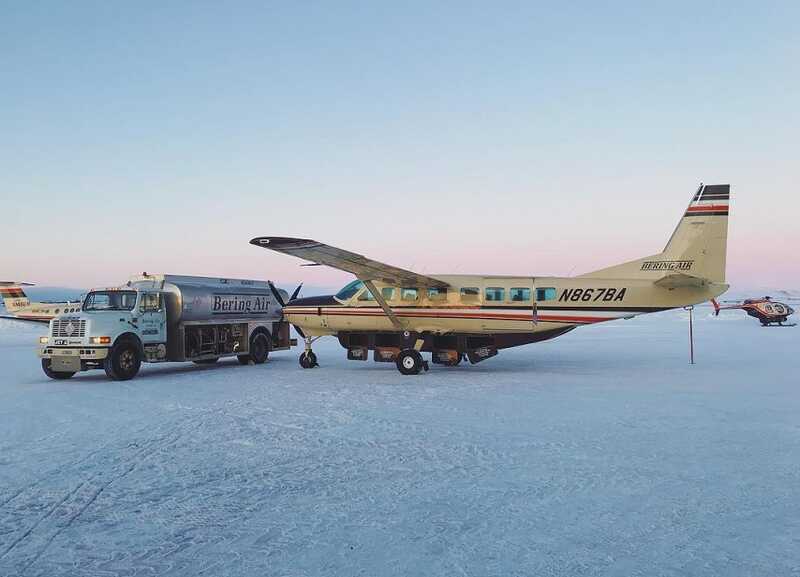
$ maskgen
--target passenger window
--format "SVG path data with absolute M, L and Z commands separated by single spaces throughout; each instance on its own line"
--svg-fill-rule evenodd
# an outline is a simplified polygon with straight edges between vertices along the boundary
M 461 299 L 464 301 L 477 301 L 479 298 L 480 292 L 477 287 L 462 287 L 460 290 Z
M 427 292 L 428 299 L 432 301 L 442 301 L 446 300 L 447 296 L 447 288 L 429 288 Z
M 140 308 L 139 306 L 141 312 L 158 312 L 161 308 L 161 293 L 146 293 L 141 296 Z
M 485 290 L 485 300 L 492 302 L 499 302 L 505 300 L 504 293 L 504 288 L 498 287 L 487 287 Z
M 361 301 L 375 301 L 375 297 L 372 295 L 371 291 L 367 288 L 359 295 L 358 300 Z
M 395 288 L 391 287 L 385 287 L 381 289 L 381 293 L 384 299 L 385 300 L 389 301 L 395 299 Z
M 539 301 L 554 300 L 556 297 L 556 289 L 552 287 L 548 287 L 544 288 L 536 288 L 536 300 Z
M 515 287 L 510 289 L 510 297 L 512 302 L 523 302 L 530 301 L 531 297 L 531 289 L 526 287 Z
M 401 288 L 401 300 L 406 301 L 414 301 L 418 300 L 418 288 Z

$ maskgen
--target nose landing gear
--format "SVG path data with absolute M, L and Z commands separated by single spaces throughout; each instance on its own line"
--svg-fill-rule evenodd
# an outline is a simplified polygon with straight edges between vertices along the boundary
M 304 341 L 305 349 L 299 358 L 299 363 L 302 368 L 307 369 L 318 367 L 317 358 L 311 347 L 313 343 L 318 337 L 305 337 Z

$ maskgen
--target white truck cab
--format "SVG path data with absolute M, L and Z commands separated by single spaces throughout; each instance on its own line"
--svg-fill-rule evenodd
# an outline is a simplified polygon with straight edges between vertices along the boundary
M 199 364 L 216 363 L 221 357 L 236 356 L 242 364 L 260 364 L 266 361 L 270 351 L 287 349 L 297 342 L 289 337 L 289 325 L 283 319 L 281 301 L 285 302 L 287 295 L 267 281 L 228 279 L 172 275 L 144 275 L 133 276 L 124 286 L 94 289 L 85 296 L 79 313 L 62 315 L 51 320 L 49 335 L 40 339 L 39 354 L 44 372 L 53 379 L 66 379 L 81 371 L 103 368 L 109 377 L 116 380 L 129 380 L 137 374 L 142 362 L 192 361 Z

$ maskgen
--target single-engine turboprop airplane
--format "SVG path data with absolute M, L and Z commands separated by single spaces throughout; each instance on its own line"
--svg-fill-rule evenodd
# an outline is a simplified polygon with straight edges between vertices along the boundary
M 336 335 L 351 360 L 367 360 L 371 350 L 376 361 L 394 362 L 402 374 L 417 374 L 428 367 L 420 352 L 432 352 L 432 362 L 454 367 L 465 357 L 474 364 L 497 354 L 498 350 L 554 338 L 581 326 L 696 304 L 715 298 L 726 291 L 725 272 L 730 185 L 700 185 L 662 253 L 574 277 L 524 276 L 423 275 L 370 260 L 363 256 L 307 239 L 262 236 L 251 240 L 251 244 L 352 273 L 358 278 L 341 289 L 337 295 L 292 299 L 282 311 L 305 340 L 305 349 L 300 358 L 302 368 L 318 366 L 311 344 L 322 335 Z
M 53 318 L 60 314 L 80 311 L 80 302 L 31 302 L 24 291 L 22 286 L 31 286 L 33 284 L 10 281 L 0 281 L 0 295 L 3 299 L 7 314 L 0 317 L 14 320 L 47 323 Z

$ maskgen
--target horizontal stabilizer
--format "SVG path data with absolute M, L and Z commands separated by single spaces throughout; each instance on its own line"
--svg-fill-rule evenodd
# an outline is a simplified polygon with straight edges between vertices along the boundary
M 672 273 L 664 276 L 654 282 L 655 285 L 660 287 L 669 289 L 680 288 L 702 288 L 712 283 L 707 279 L 681 273 Z

